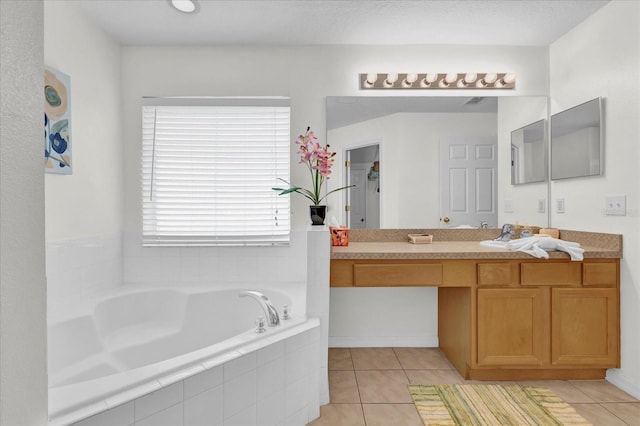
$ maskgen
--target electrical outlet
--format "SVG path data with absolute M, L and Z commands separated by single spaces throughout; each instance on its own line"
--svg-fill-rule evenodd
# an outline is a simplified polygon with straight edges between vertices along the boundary
M 538 213 L 545 213 L 546 209 L 546 200 L 544 199 L 539 199 L 538 202 Z
M 564 198 L 560 198 L 556 199 L 556 213 L 565 213 L 565 202 Z
M 605 211 L 606 215 L 611 216 L 626 216 L 626 198 L 625 194 L 620 196 L 606 196 L 606 206 Z
M 513 205 L 512 200 L 504 200 L 504 213 L 513 213 Z

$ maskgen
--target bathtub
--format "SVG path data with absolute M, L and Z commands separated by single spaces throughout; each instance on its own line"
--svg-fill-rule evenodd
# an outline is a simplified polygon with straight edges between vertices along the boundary
M 255 319 L 264 314 L 257 301 L 237 296 L 240 290 L 182 289 L 153 288 L 149 290 L 129 289 L 83 306 L 50 314 L 48 335 L 49 361 L 49 422 L 50 426 L 71 424 L 148 425 L 162 424 L 181 425 L 211 424 L 230 425 L 305 424 L 319 416 L 319 319 L 296 315 L 263 333 L 255 333 Z M 282 305 L 292 303 L 285 294 L 264 290 L 282 316 Z

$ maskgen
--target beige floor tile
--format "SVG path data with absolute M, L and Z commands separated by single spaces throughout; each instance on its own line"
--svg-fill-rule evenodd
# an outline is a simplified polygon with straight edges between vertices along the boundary
M 435 348 L 395 348 L 393 349 L 399 360 L 402 368 L 407 369 L 450 369 L 453 367 L 439 349 Z
M 403 370 L 355 370 L 360 396 L 362 403 L 412 403 L 412 399 L 409 392 L 408 387 L 409 382 Z
M 343 371 L 337 370 L 328 372 L 330 399 L 330 403 L 361 403 L 355 375 L 353 371 Z
M 583 381 L 570 381 L 576 388 L 597 402 L 629 402 L 638 401 L 633 397 L 610 383 L 603 380 L 587 380 Z
M 320 407 L 320 418 L 317 419 L 309 424 L 309 426 L 365 426 L 365 422 L 362 407 L 360 404 L 328 404 Z
M 640 426 L 640 402 L 629 402 L 625 403 L 604 403 L 600 405 L 621 419 L 630 426 Z
M 600 405 L 595 403 L 589 404 L 570 404 L 577 412 L 594 426 L 627 426 L 624 422 Z
M 429 370 L 404 370 L 411 384 L 416 384 L 428 385 L 431 384 L 459 384 L 464 383 L 464 380 L 456 370 L 436 370 L 433 369 Z
M 387 370 L 396 369 L 402 369 L 402 368 L 392 348 L 351 348 L 351 356 L 353 361 L 354 369 L 359 370 L 370 370 L 383 369 Z
M 596 402 L 590 397 L 582 392 L 570 382 L 566 381 L 520 381 L 522 382 L 517 382 L 518 384 L 534 386 L 542 386 L 547 387 L 566 402 L 570 403 L 591 403 Z
M 328 370 L 353 370 L 353 365 L 351 355 L 351 350 L 348 348 L 329 348 L 328 357 Z
M 414 405 L 412 404 L 363 404 L 364 415 L 367 426 L 423 426 L 423 423 Z

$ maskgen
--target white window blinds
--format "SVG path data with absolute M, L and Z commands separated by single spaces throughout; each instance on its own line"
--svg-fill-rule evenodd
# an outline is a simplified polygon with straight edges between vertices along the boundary
M 268 245 L 288 243 L 290 227 L 290 197 L 280 196 L 271 188 L 280 185 L 278 178 L 289 179 L 290 159 L 290 108 L 288 99 L 270 98 L 247 99 L 243 98 L 150 98 L 143 101 L 142 199 L 143 245 Z

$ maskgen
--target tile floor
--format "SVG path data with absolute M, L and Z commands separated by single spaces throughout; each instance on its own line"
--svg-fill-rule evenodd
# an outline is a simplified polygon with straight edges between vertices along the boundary
M 467 383 L 446 359 L 439 349 L 425 348 L 329 348 L 329 370 L 330 404 L 321 407 L 321 417 L 308 426 L 422 426 L 422 422 L 412 402 L 407 384 L 444 384 Z M 517 382 L 523 384 L 536 384 L 548 387 L 570 404 L 585 418 L 595 426 L 640 426 L 640 401 L 603 380 L 590 381 L 559 381 Z

